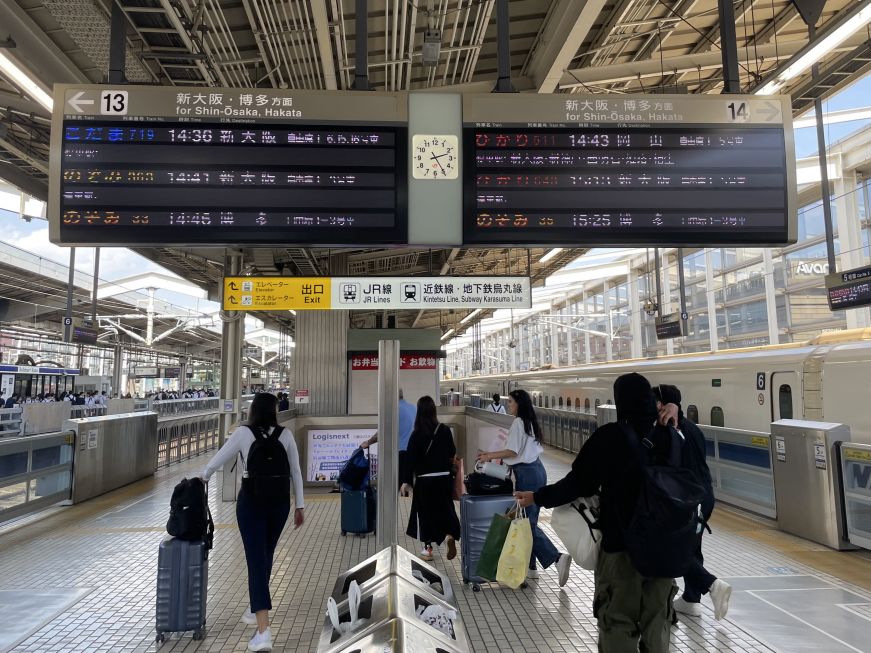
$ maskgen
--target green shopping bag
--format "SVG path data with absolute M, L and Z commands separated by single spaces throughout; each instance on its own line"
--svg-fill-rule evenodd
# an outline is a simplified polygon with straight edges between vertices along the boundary
M 478 561 L 476 575 L 491 582 L 496 579 L 497 567 L 508 532 L 513 519 L 513 515 L 495 513 L 493 517 Z

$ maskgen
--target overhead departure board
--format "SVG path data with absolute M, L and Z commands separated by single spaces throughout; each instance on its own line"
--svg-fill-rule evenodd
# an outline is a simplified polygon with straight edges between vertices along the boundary
M 871 305 L 871 268 L 866 267 L 827 275 L 826 280 L 827 298 L 830 309 L 834 311 Z
M 388 93 L 124 86 L 112 87 L 59 85 L 55 87 L 49 206 L 52 241 L 69 245 L 223 245 L 246 244 L 369 245 L 405 243 L 407 239 L 407 102 L 405 96 Z
M 747 96 L 513 95 L 463 96 L 464 189 L 463 231 L 465 244 L 544 245 L 771 245 L 792 242 L 796 239 L 795 163 L 788 98 Z

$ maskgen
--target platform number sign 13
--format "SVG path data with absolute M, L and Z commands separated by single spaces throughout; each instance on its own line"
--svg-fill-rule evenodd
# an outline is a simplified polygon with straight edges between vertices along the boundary
M 128 111 L 128 92 L 119 90 L 103 90 L 100 96 L 100 113 L 103 115 L 127 115 Z
M 730 122 L 748 122 L 750 115 L 749 108 L 747 102 L 743 101 L 733 101 L 726 104 L 727 118 Z

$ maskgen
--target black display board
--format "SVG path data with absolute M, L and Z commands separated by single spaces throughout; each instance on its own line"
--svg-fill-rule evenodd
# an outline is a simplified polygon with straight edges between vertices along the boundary
M 657 340 L 665 340 L 677 338 L 683 336 L 683 323 L 680 313 L 674 313 L 655 318 L 655 332 Z
M 871 268 L 860 268 L 841 273 L 831 274 L 826 277 L 827 298 L 830 309 L 834 311 L 871 305 Z
M 407 101 L 396 93 L 343 93 L 272 89 L 213 89 L 129 86 L 116 88 L 59 85 L 55 88 L 49 206 L 52 241 L 66 245 L 255 245 L 288 244 L 357 246 L 407 243 Z
M 577 128 L 547 128 L 510 125 L 498 128 L 464 127 L 464 243 L 469 244 L 563 245 L 614 244 L 682 245 L 751 244 L 788 242 L 788 210 L 787 157 L 783 127 L 730 126 L 726 127 L 677 126 Z

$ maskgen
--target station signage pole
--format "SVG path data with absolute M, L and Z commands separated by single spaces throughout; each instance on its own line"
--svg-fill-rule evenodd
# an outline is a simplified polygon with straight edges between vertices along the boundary
M 400 340 L 383 340 L 379 342 L 378 395 L 378 430 L 379 452 L 377 514 L 376 523 L 376 548 L 380 550 L 398 543 L 398 497 L 399 479 L 398 432 L 398 409 L 400 344 Z

